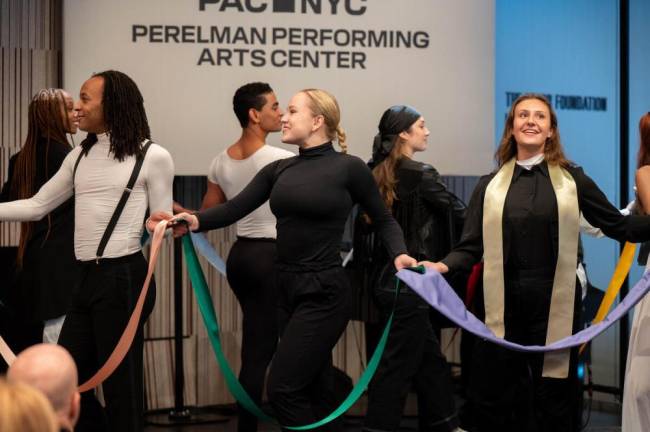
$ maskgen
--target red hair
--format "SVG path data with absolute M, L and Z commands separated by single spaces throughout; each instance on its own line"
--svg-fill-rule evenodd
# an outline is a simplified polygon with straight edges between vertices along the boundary
M 650 165 L 650 111 L 644 115 L 640 118 L 639 124 L 640 144 L 637 159 L 637 168 L 641 168 L 641 167 L 646 165 Z

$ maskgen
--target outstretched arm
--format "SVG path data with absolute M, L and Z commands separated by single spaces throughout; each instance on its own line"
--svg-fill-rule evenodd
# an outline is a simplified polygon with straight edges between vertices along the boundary
M 81 149 L 70 152 L 57 172 L 48 182 L 44 184 L 36 194 L 32 198 L 14 201 L 0 204 L 0 220 L 5 221 L 38 221 L 55 209 L 73 195 L 72 169 L 75 161 Z
M 199 226 L 194 227 L 192 223 L 190 229 L 204 231 L 219 228 L 230 225 L 252 212 L 268 200 L 274 183 L 274 174 L 278 164 L 280 161 L 276 161 L 269 164 L 260 170 L 246 187 L 237 195 L 224 203 L 199 212 L 194 215 Z

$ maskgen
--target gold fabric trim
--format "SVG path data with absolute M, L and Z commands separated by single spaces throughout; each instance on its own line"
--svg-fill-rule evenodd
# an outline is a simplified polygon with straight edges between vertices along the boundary
M 556 165 L 548 164 L 549 174 L 556 197 L 558 210 L 558 258 L 554 278 L 546 341 L 547 345 L 572 334 L 579 227 L 579 209 L 576 183 L 567 171 Z M 515 158 L 505 163 L 487 186 L 483 206 L 484 282 L 485 322 L 497 337 L 503 338 L 505 334 L 504 317 L 504 290 L 503 223 L 502 219 L 505 200 L 515 168 Z M 566 378 L 568 374 L 570 355 L 570 349 L 545 353 L 542 376 L 554 378 Z
M 500 169 L 487 186 L 483 206 L 483 229 L 484 263 L 483 277 L 485 314 L 485 324 L 498 338 L 504 338 L 505 334 L 504 317 L 504 268 L 503 245 L 503 227 L 502 223 L 504 204 L 514 171 L 515 159 L 513 158 Z
M 546 340 L 547 345 L 572 334 L 575 294 L 578 240 L 579 234 L 579 220 L 580 214 L 575 181 L 567 171 L 556 165 L 548 165 L 549 173 L 557 199 L 558 215 L 558 258 L 554 278 Z M 570 349 L 545 353 L 542 377 L 567 378 L 569 369 Z

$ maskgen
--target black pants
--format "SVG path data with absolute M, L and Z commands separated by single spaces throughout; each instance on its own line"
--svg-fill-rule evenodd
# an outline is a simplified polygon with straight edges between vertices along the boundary
M 271 239 L 258 239 L 238 238 L 230 250 L 227 262 L 227 275 L 228 281 L 241 306 L 243 317 L 243 331 L 239 380 L 251 398 L 259 405 L 261 401 L 266 371 L 275 351 L 278 337 L 277 299 L 275 271 L 276 249 L 275 241 Z M 239 405 L 238 410 L 238 432 L 257 431 L 257 418 Z
M 505 431 L 552 432 L 570 432 L 577 431 L 575 423 L 577 404 L 576 350 L 572 350 L 568 379 L 542 378 L 544 355 L 516 352 L 476 338 L 469 392 L 477 428 L 480 432 Z M 505 339 L 525 345 L 545 345 L 553 281 L 552 274 L 540 275 L 532 272 L 520 272 L 517 278 L 510 278 L 505 280 Z M 579 318 L 579 297 L 577 292 L 574 307 L 574 332 Z
M 267 393 L 272 407 L 279 421 L 286 426 L 305 425 L 321 419 L 332 412 L 340 401 L 334 387 L 336 377 L 332 364 L 331 352 L 346 327 L 350 315 L 349 282 L 342 266 L 318 272 L 291 272 L 279 271 L 278 276 L 279 299 L 278 304 L 281 338 L 269 372 Z M 339 421 L 324 426 L 321 430 L 339 430 L 343 424 Z
M 403 285 L 397 301 L 392 325 L 385 350 L 376 373 L 370 384 L 368 396 L 369 400 L 364 429 L 382 431 L 396 431 L 399 427 L 407 395 L 413 384 L 417 395 L 418 403 L 419 431 L 451 431 L 457 427 L 459 423 L 454 401 L 450 369 L 440 349 L 439 342 L 432 328 L 429 305 L 409 288 Z M 393 306 L 396 291 L 377 285 L 374 291 L 375 301 L 383 315 L 385 323 Z
M 70 351 L 78 367 L 79 382 L 83 383 L 101 367 L 112 352 L 124 330 L 137 301 L 147 272 L 147 263 L 141 252 L 118 258 L 101 260 L 98 264 L 93 261 L 81 263 L 83 267 L 80 285 L 74 294 L 71 307 L 67 314 L 58 343 Z M 81 417 L 75 430 L 81 432 L 109 430 L 113 432 L 143 431 L 143 334 L 142 327 L 153 308 L 155 301 L 155 285 L 153 279 L 144 306 L 140 324 L 131 348 L 122 362 L 115 371 L 102 385 L 106 404 L 105 414 L 91 390 L 82 394 Z

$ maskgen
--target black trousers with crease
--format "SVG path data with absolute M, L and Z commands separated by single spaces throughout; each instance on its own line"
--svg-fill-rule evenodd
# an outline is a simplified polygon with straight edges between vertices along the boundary
M 140 294 L 147 271 L 147 263 L 141 251 L 127 256 L 80 263 L 82 267 L 81 283 L 74 292 L 71 307 L 68 311 L 58 343 L 69 351 L 77 364 L 80 384 L 85 382 L 102 366 L 113 351 L 126 326 Z M 142 431 L 144 427 L 143 416 L 144 401 L 143 388 L 143 327 L 155 304 L 155 284 L 152 279 L 134 341 L 127 355 L 115 371 L 102 385 L 106 406 L 103 410 L 92 391 L 83 392 L 81 400 L 81 416 L 75 430 L 79 432 L 108 430 L 112 432 Z
M 280 324 L 280 340 L 270 368 L 267 391 L 271 405 L 279 421 L 286 426 L 296 426 L 305 425 L 321 419 L 332 412 L 340 402 L 340 398 L 336 391 L 336 374 L 332 364 L 332 350 L 346 327 L 350 316 L 350 293 L 349 280 L 342 267 L 336 267 L 316 272 L 300 272 L 278 271 L 279 302 L 278 309 Z M 319 428 L 318 430 L 342 430 L 342 419 Z
M 271 361 L 277 345 L 278 331 L 276 280 L 275 274 L 276 248 L 275 240 L 239 237 L 231 248 L 227 261 L 227 278 L 230 286 L 237 298 L 241 308 L 243 317 L 242 325 L 243 329 L 241 356 L 240 382 L 251 398 L 259 405 L 261 401 L 267 367 Z M 238 405 L 238 432 L 253 432 L 257 430 L 257 418 Z

